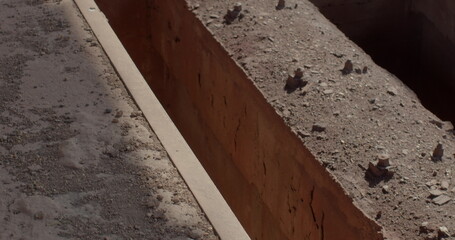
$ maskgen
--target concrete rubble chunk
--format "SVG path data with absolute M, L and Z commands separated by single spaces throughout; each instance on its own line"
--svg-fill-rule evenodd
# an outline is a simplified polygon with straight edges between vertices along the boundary
M 353 64 L 351 60 L 347 60 L 345 63 L 344 68 L 341 70 L 343 75 L 347 75 L 351 73 L 352 73 L 353 69 Z
M 276 10 L 280 10 L 285 8 L 285 0 L 279 0 L 277 6 L 276 5 Z
M 301 88 L 305 86 L 307 83 L 307 82 L 303 80 L 303 72 L 302 68 L 297 68 L 294 72 L 294 76 L 288 75 L 288 77 L 286 81 L 286 84 L 284 88 L 286 90 L 289 92 L 291 92 L 297 89 L 297 88 Z
M 444 226 L 440 227 L 438 229 L 438 237 L 439 239 L 443 238 L 447 238 L 451 236 L 450 235 L 448 228 Z
M 241 12 L 242 10 L 242 5 L 240 2 L 236 2 L 232 10 L 230 9 L 228 9 L 226 15 L 224 16 L 225 22 L 226 24 L 230 24 L 238 18 L 240 19 L 242 16 Z
M 433 199 L 433 203 L 435 203 L 437 205 L 443 205 L 449 202 L 452 199 L 448 196 L 443 194 L 444 195 L 441 195 Z
M 326 125 L 325 125 L 321 123 L 315 123 L 312 127 L 312 131 L 315 132 L 322 132 L 326 130 Z
M 433 152 L 432 159 L 434 161 L 442 161 L 442 156 L 443 158 L 444 152 L 443 145 L 441 143 L 437 143 L 439 144 L 437 145 Z
M 392 96 L 394 96 L 398 95 L 397 89 L 393 87 L 389 87 L 387 90 L 387 93 Z
M 438 190 L 431 190 L 429 191 L 431 195 L 431 197 L 437 197 L 443 194 L 445 192 Z

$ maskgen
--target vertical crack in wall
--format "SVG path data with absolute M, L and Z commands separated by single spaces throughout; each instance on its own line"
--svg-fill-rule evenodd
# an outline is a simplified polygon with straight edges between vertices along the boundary
M 314 184 L 310 193 L 310 200 L 309 204 L 311 211 L 314 223 L 315 223 L 317 228 L 319 229 L 319 226 L 317 222 L 315 213 L 312 205 L 314 196 L 315 187 Z

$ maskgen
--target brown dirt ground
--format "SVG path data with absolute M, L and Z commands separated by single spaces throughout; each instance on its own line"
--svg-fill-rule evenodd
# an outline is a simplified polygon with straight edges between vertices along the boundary
M 196 239 L 218 239 L 213 229 L 167 155 L 161 144 L 128 94 L 96 40 L 71 0 L 2 0 L 0 4 L 0 96 L 0 239 Z
M 455 234 L 455 180 L 454 176 L 455 138 L 453 127 L 449 122 L 442 122 L 422 106 L 415 94 L 394 76 L 378 66 L 357 46 L 346 38 L 336 27 L 323 17 L 313 5 L 307 1 L 288 0 L 284 9 L 276 10 L 277 1 L 241 0 L 243 18 L 237 18 L 230 25 L 223 22 L 228 8 L 232 9 L 237 0 L 189 0 L 189 6 L 251 78 L 277 112 L 323 165 L 340 181 L 357 206 L 384 226 L 390 238 L 415 239 L 433 239 L 439 227 L 445 226 L 451 234 Z M 370 179 L 365 174 L 369 162 L 375 162 L 380 153 L 390 154 L 394 175 L 390 178 Z M 287 76 L 299 67 L 305 71 L 303 79 L 309 83 L 303 88 L 288 92 L 284 88 Z M 348 59 L 359 69 L 368 68 L 367 73 L 351 73 L 344 76 L 340 71 Z M 433 201 L 429 191 L 438 189 L 451 200 L 443 205 L 437 205 Z M 442 161 L 432 161 L 431 156 L 439 141 L 445 149 Z M 420 230 L 423 222 L 428 222 L 433 232 L 425 233 Z M 322 125 L 326 130 L 313 131 L 314 124 Z M 454 104 L 447 103 L 448 108 Z M 442 186 L 447 182 L 449 187 Z

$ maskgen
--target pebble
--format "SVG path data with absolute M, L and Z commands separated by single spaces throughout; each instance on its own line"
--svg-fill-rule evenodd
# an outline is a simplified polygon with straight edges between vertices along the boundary
M 119 118 L 123 116 L 123 111 L 117 111 L 116 115 L 115 113 L 115 118 Z
M 434 150 L 433 152 L 432 159 L 434 161 L 441 161 L 444 153 L 443 145 L 440 143 L 438 143 L 438 144 Z
M 142 112 L 140 111 L 135 111 L 131 113 L 130 116 L 132 118 L 137 117 L 142 115 Z
M 444 226 L 440 227 L 439 226 L 438 233 L 438 237 L 439 239 L 444 238 L 446 238 L 450 236 L 450 234 L 448 228 Z
M 299 130 L 298 129 L 297 133 L 300 137 L 305 138 L 306 137 L 310 137 L 311 135 L 312 134 L 305 131 Z
M 344 75 L 346 75 L 352 73 L 353 69 L 353 65 L 351 60 L 347 60 L 345 63 L 344 68 L 341 70 Z
M 332 94 L 334 91 L 330 89 L 326 89 L 328 90 L 324 90 L 323 93 L 326 95 Z
M 447 181 L 442 181 L 441 184 L 441 189 L 444 190 L 448 190 L 449 186 L 449 182 Z
M 384 185 L 382 188 L 382 192 L 385 193 L 389 193 L 390 190 L 388 185 Z
M 325 125 L 321 123 L 315 123 L 312 127 L 312 131 L 315 132 L 322 132 L 326 130 L 326 125 Z
M 280 10 L 285 8 L 285 0 L 279 0 L 277 6 L 276 5 L 276 10 Z
M 443 192 L 439 190 L 431 190 L 429 191 L 432 197 L 437 197 L 443 194 Z
M 397 88 L 391 87 L 390 86 L 387 90 L 387 93 L 393 96 L 399 95 L 398 94 L 398 93 L 396 89 Z
M 443 205 L 449 202 L 452 199 L 448 196 L 443 194 L 444 195 L 441 195 L 433 199 L 433 203 L 435 203 L 437 205 Z
M 41 211 L 38 212 L 34 214 L 34 219 L 37 220 L 42 220 L 44 217 L 44 213 Z

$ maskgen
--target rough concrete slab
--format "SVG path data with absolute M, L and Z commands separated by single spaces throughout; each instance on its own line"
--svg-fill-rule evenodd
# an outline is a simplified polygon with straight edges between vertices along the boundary
M 0 239 L 219 239 L 206 217 L 171 161 L 168 154 L 124 86 L 88 25 L 84 21 L 73 1 L 69 0 L 5 0 L 0 3 L 0 138 Z

